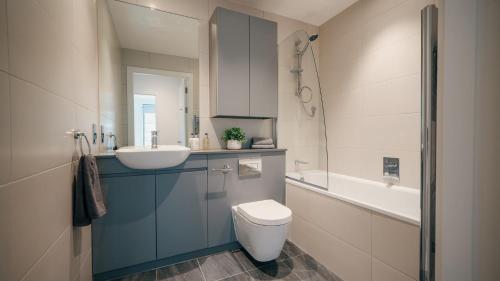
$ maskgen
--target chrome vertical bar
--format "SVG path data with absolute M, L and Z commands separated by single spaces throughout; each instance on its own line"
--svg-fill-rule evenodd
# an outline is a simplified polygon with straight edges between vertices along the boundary
M 436 183 L 436 115 L 437 109 L 436 105 L 437 101 L 437 23 L 438 11 L 435 5 L 428 5 L 421 12 L 421 123 L 421 224 L 420 247 L 420 281 L 431 281 L 435 280 L 435 205 Z

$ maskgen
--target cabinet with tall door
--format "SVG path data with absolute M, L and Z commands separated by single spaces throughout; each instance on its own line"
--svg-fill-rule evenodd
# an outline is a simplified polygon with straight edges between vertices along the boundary
M 214 12 L 210 21 L 210 109 L 212 117 L 268 118 L 276 118 L 278 113 L 278 67 L 277 44 L 277 23 L 218 7 Z

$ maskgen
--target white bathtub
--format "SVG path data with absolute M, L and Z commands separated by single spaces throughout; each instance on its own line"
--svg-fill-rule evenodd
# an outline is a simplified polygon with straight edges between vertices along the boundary
M 311 170 L 300 173 L 287 173 L 286 186 L 286 204 L 292 210 L 293 218 L 288 238 L 344 280 L 419 280 L 419 251 L 420 219 L 419 191 L 408 187 L 396 186 L 389 187 L 382 183 L 333 173 L 329 174 L 329 189 L 323 189 L 316 186 L 326 186 L 326 171 Z M 302 175 L 304 181 L 299 181 Z
M 329 186 L 328 190 L 313 186 L 307 183 L 322 187 L 326 187 L 326 172 L 318 170 L 311 170 L 299 173 L 291 172 L 287 172 L 287 182 L 294 185 L 326 195 L 377 212 L 416 225 L 420 225 L 420 194 L 419 190 L 412 188 L 394 185 L 389 187 L 385 184 L 369 180 L 348 176 L 333 173 L 329 173 Z M 298 180 L 303 176 L 303 181 Z

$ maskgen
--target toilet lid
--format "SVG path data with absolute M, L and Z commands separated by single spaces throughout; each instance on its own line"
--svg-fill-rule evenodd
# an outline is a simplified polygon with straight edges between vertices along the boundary
M 290 222 L 292 218 L 292 213 L 290 209 L 283 205 L 273 200 L 263 200 L 254 202 L 246 203 L 238 205 L 238 210 L 245 218 L 254 223 L 262 225 L 280 225 L 285 224 Z

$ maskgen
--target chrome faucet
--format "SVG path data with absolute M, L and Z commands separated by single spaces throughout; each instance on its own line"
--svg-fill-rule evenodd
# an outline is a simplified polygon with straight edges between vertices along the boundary
M 152 130 L 151 133 L 151 148 L 153 149 L 157 149 L 158 147 L 158 131 L 156 130 Z
M 110 133 L 109 138 L 113 140 L 113 145 L 112 150 L 117 150 L 119 147 L 116 135 L 115 134 L 111 134 Z

